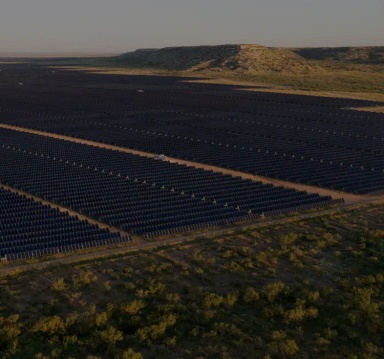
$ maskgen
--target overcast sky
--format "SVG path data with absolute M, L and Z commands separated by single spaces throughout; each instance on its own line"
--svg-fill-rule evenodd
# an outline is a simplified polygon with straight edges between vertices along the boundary
M 342 46 L 365 45 L 384 45 L 384 0 L 189 0 L 16 0 L 0 0 L 0 53 L 11 52 L 85 52 L 120 53 L 140 48 L 191 45 L 255 43 L 270 46 Z

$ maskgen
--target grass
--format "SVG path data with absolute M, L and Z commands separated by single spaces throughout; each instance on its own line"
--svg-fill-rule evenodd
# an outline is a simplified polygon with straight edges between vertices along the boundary
M 225 79 L 238 81 L 251 84 L 255 84 L 263 86 L 275 86 L 289 90 L 311 91 L 315 95 L 315 91 L 323 91 L 373 93 L 384 94 L 384 72 L 348 71 L 334 71 L 319 73 L 293 74 L 279 73 L 235 73 L 225 72 L 218 75 L 212 75 L 205 72 L 198 74 L 213 77 L 220 77 Z
M 77 264 L 52 266 L 0 277 L 2 288 L 0 295 L 0 350 L 3 358 L 76 358 L 80 357 L 125 358 L 254 358 L 380 358 L 384 355 L 382 323 L 384 319 L 384 247 L 383 243 L 384 205 L 380 204 L 329 215 L 255 229 L 235 230 L 226 235 L 201 236 L 190 242 L 143 251 L 87 260 Z

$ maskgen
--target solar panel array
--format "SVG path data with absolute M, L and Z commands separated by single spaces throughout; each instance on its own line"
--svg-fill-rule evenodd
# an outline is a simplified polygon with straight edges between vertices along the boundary
M 34 66 L 4 65 L 0 77 L 0 123 L 33 129 L 185 159 L 264 176 L 357 193 L 380 193 L 384 190 L 383 159 L 384 128 L 382 115 L 355 111 L 348 108 L 375 104 L 363 101 L 254 92 L 235 92 L 236 87 L 182 82 L 179 78 L 155 76 L 120 76 L 79 73 Z M 237 222 L 304 209 L 322 207 L 341 202 L 332 198 L 281 187 L 136 155 L 2 128 L 0 132 L 0 183 L 30 194 L 132 234 L 152 237 Z M 8 191 L 0 190 L 0 256 L 12 259 L 27 258 L 108 243 L 124 242 L 130 239 L 88 223 Z
M 252 219 L 264 215 L 276 214 L 300 208 L 320 207 L 334 202 L 330 197 L 283 188 L 221 174 L 144 157 L 11 130 L 0 129 L 0 163 L 1 167 L 0 182 L 88 215 L 93 218 L 136 234 L 154 235 L 169 231 L 174 232 Z
M 76 217 L 69 216 L 68 214 L 36 201 L 0 188 L 0 258 L 9 260 L 24 259 L 74 250 L 88 248 L 103 245 L 128 241 L 130 237 L 123 237 L 118 233 L 112 233 L 107 229 L 102 229 Z
M 0 99 L 0 113 L 2 122 L 126 147 L 214 165 L 269 177 L 361 194 L 384 192 L 384 124 L 382 115 L 348 109 L 357 106 L 368 106 L 373 104 L 364 101 L 266 93 L 240 93 L 221 86 L 213 90 L 212 86 L 179 84 L 166 78 L 153 80 L 158 85 L 150 87 L 143 79 L 143 90 L 136 91 L 140 82 L 138 77 L 126 77 L 124 89 L 124 79 L 106 75 L 98 82 L 114 83 L 106 88 L 95 86 L 98 84 L 96 75 L 82 75 L 76 86 L 70 86 L 70 80 L 75 81 L 75 75 L 71 73 L 52 76 L 58 84 L 47 81 L 47 86 L 25 84 L 22 88 L 10 88 Z

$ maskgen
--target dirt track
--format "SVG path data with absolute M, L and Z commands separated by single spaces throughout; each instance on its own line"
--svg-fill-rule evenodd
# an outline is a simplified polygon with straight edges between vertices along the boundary
M 219 173 L 228 174 L 246 179 L 250 179 L 254 181 L 259 181 L 263 183 L 270 184 L 287 188 L 292 188 L 310 193 L 317 193 L 320 195 L 325 196 L 330 195 L 333 199 L 344 198 L 345 203 L 349 204 L 356 203 L 368 202 L 375 199 L 380 199 L 384 196 L 371 197 L 373 196 L 361 196 L 313 186 L 274 179 L 245 173 L 204 164 L 168 157 L 168 161 L 174 163 L 186 165 L 192 167 L 204 169 Z M 129 153 L 146 157 L 154 158 L 155 154 L 151 153 L 101 143 L 50 133 L 36 130 L 28 129 L 10 125 L 0 124 L 0 128 L 4 128 L 29 133 L 54 138 L 77 143 L 93 146 L 106 149 L 110 149 L 126 153 Z

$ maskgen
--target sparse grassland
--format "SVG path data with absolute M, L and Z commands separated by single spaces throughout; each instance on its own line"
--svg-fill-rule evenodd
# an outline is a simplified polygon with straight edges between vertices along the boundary
M 347 65 L 343 66 L 340 65 L 336 66 L 328 66 L 325 71 L 319 72 L 296 73 L 264 72 L 236 72 L 224 71 L 217 73 L 213 73 L 210 71 L 203 71 L 199 73 L 199 76 L 207 78 L 209 82 L 214 83 L 217 81 L 224 84 L 251 86 L 257 86 L 255 90 L 262 90 L 313 95 L 318 95 L 332 97 L 354 98 L 359 99 L 377 101 L 384 101 L 384 66 L 380 65 Z M 184 75 L 189 75 L 185 71 Z
M 352 70 L 351 71 L 339 70 L 329 71 L 321 73 L 292 74 L 266 73 L 244 74 L 234 74 L 227 77 L 244 81 L 268 83 L 294 90 L 319 91 L 342 91 L 351 92 L 384 93 L 384 72 L 380 67 L 377 72 Z
M 3 358 L 278 358 L 382 358 L 384 354 L 383 342 L 384 298 L 384 246 L 383 241 L 384 205 L 367 205 L 366 207 L 338 214 L 244 231 L 235 231 L 225 236 L 201 237 L 187 243 L 69 265 L 54 266 L 0 277 L 0 350 Z

